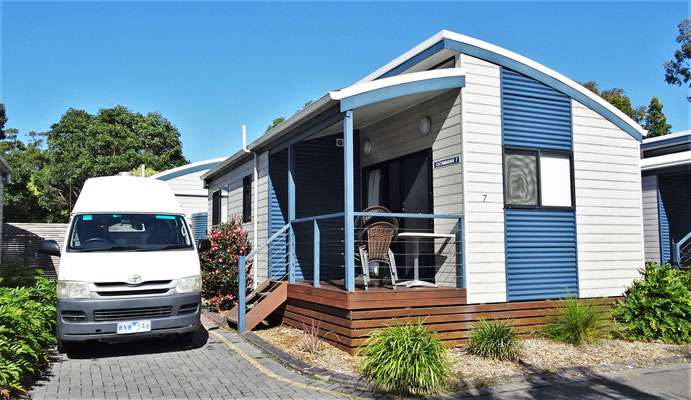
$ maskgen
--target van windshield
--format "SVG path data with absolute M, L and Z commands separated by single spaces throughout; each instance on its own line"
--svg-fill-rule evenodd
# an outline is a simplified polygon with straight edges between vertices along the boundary
M 192 239 L 182 216 L 145 214 L 92 214 L 90 215 L 79 215 L 74 218 L 68 248 L 74 251 L 145 251 L 175 249 L 187 249 L 192 248 Z

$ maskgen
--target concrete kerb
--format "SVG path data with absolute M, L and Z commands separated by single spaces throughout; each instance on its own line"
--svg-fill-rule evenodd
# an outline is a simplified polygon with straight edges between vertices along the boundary
M 544 386 L 597 379 L 604 373 L 650 367 L 656 365 L 673 364 L 691 361 L 691 357 L 685 356 L 678 356 L 666 358 L 643 360 L 635 360 L 619 363 L 597 365 L 599 372 L 595 372 L 591 368 L 581 366 L 562 368 L 552 372 L 544 372 L 498 378 L 456 382 L 456 395 L 466 392 L 475 395 L 493 391 L 489 388 L 500 386 L 524 383 L 529 383 L 534 386 Z M 247 332 L 242 335 L 238 335 L 267 354 L 275 358 L 284 365 L 306 376 L 329 382 L 333 382 L 361 390 L 368 391 L 373 389 L 361 380 L 351 376 L 316 367 L 288 354 L 265 341 L 253 332 Z M 227 326 L 222 316 L 216 313 L 205 311 L 206 315 L 222 327 Z

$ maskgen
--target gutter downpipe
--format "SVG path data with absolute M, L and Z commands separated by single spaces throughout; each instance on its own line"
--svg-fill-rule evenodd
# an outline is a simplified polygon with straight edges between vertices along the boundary
M 242 129 L 243 135 L 243 150 L 244 152 L 253 154 L 253 198 L 254 202 L 253 213 L 253 246 L 257 246 L 258 234 L 258 181 L 257 158 L 257 152 L 248 149 L 246 143 L 246 127 L 243 123 Z M 257 281 L 258 263 L 259 254 L 258 253 L 254 256 L 253 269 L 253 290 L 257 289 L 258 285 Z

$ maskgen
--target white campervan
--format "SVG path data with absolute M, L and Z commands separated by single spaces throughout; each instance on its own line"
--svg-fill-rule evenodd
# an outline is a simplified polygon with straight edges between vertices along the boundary
M 64 352 L 69 343 L 95 339 L 112 341 L 175 333 L 184 341 L 190 341 L 200 323 L 201 301 L 201 282 L 199 261 L 191 230 L 177 201 L 167 184 L 162 181 L 129 176 L 95 178 L 87 180 L 73 209 L 65 242 L 61 252 L 55 241 L 43 241 L 40 252 L 61 256 L 57 286 L 58 349 Z M 208 241 L 201 240 L 199 248 L 208 248 Z

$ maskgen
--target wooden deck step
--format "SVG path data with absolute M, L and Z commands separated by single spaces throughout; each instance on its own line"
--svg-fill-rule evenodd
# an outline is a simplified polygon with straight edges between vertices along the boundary
M 256 292 L 251 293 L 251 303 L 247 305 L 248 310 L 245 319 L 245 329 L 248 331 L 253 329 L 277 309 L 287 301 L 288 291 L 288 286 L 287 282 L 275 282 L 267 281 L 268 283 L 259 288 Z M 226 316 L 227 322 L 237 326 L 238 307 L 236 305 Z

